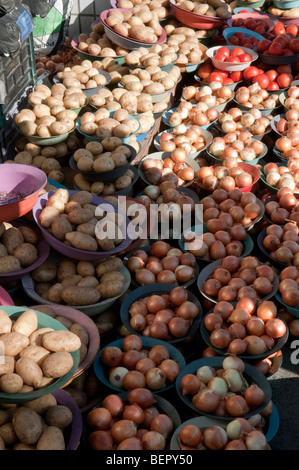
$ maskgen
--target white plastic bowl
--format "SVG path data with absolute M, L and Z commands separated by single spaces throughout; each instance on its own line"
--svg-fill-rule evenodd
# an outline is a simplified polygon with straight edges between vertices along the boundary
M 214 67 L 220 70 L 224 70 L 229 72 L 238 71 L 242 71 L 249 67 L 253 61 L 257 60 L 258 54 L 254 51 L 250 49 L 245 47 L 241 47 L 244 52 L 245 53 L 249 54 L 252 58 L 251 62 L 236 63 L 224 62 L 214 59 L 214 55 L 215 56 L 220 47 L 225 47 L 231 51 L 237 47 L 236 45 L 231 46 L 225 45 L 227 46 L 216 46 L 208 49 L 206 54 L 212 61 Z

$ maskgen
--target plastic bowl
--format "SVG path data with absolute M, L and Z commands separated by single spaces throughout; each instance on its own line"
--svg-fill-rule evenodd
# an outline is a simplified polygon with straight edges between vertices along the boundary
M 150 154 L 142 159 L 139 163 L 138 168 L 139 175 L 142 180 L 148 185 L 152 184 L 146 179 L 146 178 L 145 174 L 142 169 L 142 165 L 144 161 L 145 160 L 149 158 L 154 159 L 163 160 L 169 157 L 170 155 L 169 153 L 165 152 L 155 152 L 157 153 Z M 185 163 L 189 166 L 194 170 L 195 178 L 200 166 L 197 163 L 191 156 L 187 156 Z M 182 187 L 187 187 L 191 185 L 192 184 L 194 180 L 188 182 Z
M 243 242 L 244 250 L 240 258 L 243 258 L 249 255 L 252 251 L 254 247 L 254 243 L 251 237 L 250 237 L 247 232 L 246 237 L 246 238 Z M 179 248 L 186 253 L 190 252 L 186 248 L 186 244 L 183 240 L 183 237 L 184 233 L 190 231 L 195 232 L 196 230 L 196 226 L 192 226 L 184 231 L 181 235 L 180 239 L 178 240 Z M 214 261 L 215 260 L 208 259 L 206 256 L 201 258 L 194 255 L 197 260 L 202 262 L 203 263 L 213 263 Z M 205 225 L 203 227 L 203 233 L 207 233 L 208 231 Z
M 273 3 L 277 8 L 282 9 L 291 9 L 299 6 L 299 1 L 297 0 L 283 1 L 273 0 Z
M 0 305 L 13 306 L 14 306 L 14 303 L 8 292 L 2 287 L 0 285 Z
M 269 251 L 264 247 L 263 242 L 266 236 L 266 229 L 264 229 L 258 234 L 257 241 L 258 247 L 259 249 L 263 254 L 270 262 L 272 264 L 278 267 L 282 270 L 289 266 L 291 266 L 291 264 L 285 264 L 273 259 L 270 255 Z
M 267 55 L 258 53 L 259 58 L 264 64 L 271 65 L 280 65 L 291 64 L 295 62 L 298 58 L 299 54 L 295 54 L 288 56 L 283 56 Z M 299 23 L 299 18 L 298 21 Z
M 121 176 L 129 169 L 131 163 L 136 157 L 137 153 L 135 149 L 131 146 L 126 144 L 124 145 L 130 149 L 131 155 L 126 164 L 120 167 L 118 167 L 113 170 L 105 172 L 92 172 L 82 171 L 78 169 L 77 164 L 73 156 L 70 158 L 69 163 L 70 168 L 71 168 L 77 172 L 82 174 L 87 179 L 91 181 L 103 181 L 107 182 L 112 181 Z
M 203 268 L 198 278 L 197 282 L 197 286 L 199 290 L 202 295 L 213 303 L 217 304 L 217 299 L 218 298 L 207 295 L 205 291 L 204 290 L 204 284 L 206 280 L 210 277 L 217 267 L 219 267 L 221 260 L 217 260 Z M 262 301 L 268 300 L 272 298 L 276 293 L 278 289 L 279 285 L 279 281 L 278 277 L 274 272 L 274 279 L 272 285 L 273 287 L 271 293 L 263 297 L 261 300 Z M 261 266 L 264 263 L 260 263 Z
M 260 41 L 266 38 L 259 34 L 254 31 L 249 30 L 245 28 L 237 27 L 228 27 L 230 28 L 226 28 L 223 32 L 223 36 L 225 39 L 228 45 L 232 45 L 229 40 L 229 38 L 235 34 L 235 33 L 240 32 L 244 34 L 246 38 L 253 36 L 257 38 Z
M 204 137 L 206 144 L 206 146 L 202 149 L 188 155 L 187 158 L 192 159 L 194 160 L 197 156 L 208 148 L 211 144 L 213 139 L 213 135 L 206 129 L 203 128 L 205 127 L 201 127 L 202 131 L 202 136 Z M 167 154 L 168 158 L 170 156 L 171 152 L 161 152 L 160 150 L 160 146 L 159 139 L 162 133 L 170 133 L 170 129 L 165 129 L 167 130 L 163 131 L 154 138 L 154 145 L 157 150 L 161 153 Z
M 56 136 L 52 136 L 47 138 L 43 138 L 39 136 L 36 135 L 32 136 L 25 134 L 21 132 L 16 124 L 15 123 L 15 127 L 18 132 L 22 135 L 26 137 L 29 142 L 34 143 L 37 145 L 44 146 L 50 146 L 58 144 L 67 140 L 68 136 L 74 131 L 75 127 L 70 131 L 68 133 Z
M 237 356 L 243 360 L 251 362 L 252 361 L 259 361 L 266 358 L 282 349 L 288 339 L 288 334 L 289 334 L 287 325 L 285 321 L 281 316 L 277 315 L 277 317 L 285 323 L 286 327 L 286 333 L 282 337 L 277 339 L 275 345 L 271 350 L 267 350 L 265 353 L 253 356 L 245 353 L 238 355 Z M 203 339 L 207 346 L 211 348 L 219 354 L 219 355 L 224 356 L 228 353 L 226 349 L 222 349 L 216 348 L 211 344 L 210 339 L 211 332 L 207 330 L 204 324 L 205 317 L 209 314 L 213 312 L 213 309 L 203 317 L 203 321 L 201 322 L 200 329 L 201 335 Z M 231 302 L 234 307 L 236 306 L 236 302 Z M 277 296 L 277 292 L 275 296 Z
M 299 318 L 299 308 L 297 308 L 291 307 L 284 303 L 282 299 L 281 295 L 279 291 L 277 291 L 276 295 L 275 293 L 275 298 L 284 308 L 286 310 L 295 317 L 298 318 Z M 284 319 L 282 318 L 281 318 L 282 320 Z
M 1 192 L 20 194 L 22 198 L 18 201 L 7 204 L 2 204 L 0 207 L 0 222 L 7 222 L 20 217 L 28 213 L 33 207 L 38 199 L 39 192 L 44 188 L 47 183 L 47 175 L 41 170 L 31 166 L 20 164 L 10 164 L 1 164 L 0 179 L 0 184 Z
M 284 24 L 286 26 L 290 24 L 294 24 L 298 25 L 299 23 L 299 17 L 297 18 L 290 18 L 280 17 L 273 15 L 271 15 L 271 16 L 275 22 L 280 22 Z
M 283 133 L 282 135 L 279 131 L 278 133 L 277 127 L 276 127 L 278 123 L 281 119 L 285 119 L 286 117 L 286 115 L 284 114 L 280 114 L 276 116 L 271 120 L 270 124 L 273 131 L 280 136 L 286 135 Z
M 263 139 L 263 137 L 271 132 L 271 122 L 270 120 L 268 127 L 267 125 L 266 131 L 264 134 L 258 135 L 253 135 L 252 133 L 252 137 L 256 140 L 260 140 L 259 141 Z M 226 134 L 228 134 L 224 132 L 219 122 L 219 121 L 218 117 L 214 125 L 217 130 L 224 135 Z M 242 114 L 246 114 L 248 112 L 244 110 Z M 245 128 L 246 131 L 247 129 L 250 133 L 250 126 L 249 128 Z
M 32 271 L 41 265 L 48 258 L 50 251 L 50 246 L 47 242 L 43 237 L 41 232 L 35 225 L 24 222 L 21 220 L 15 220 L 11 223 L 14 227 L 25 226 L 29 228 L 35 232 L 38 237 L 38 243 L 36 247 L 38 251 L 38 258 L 34 263 L 29 266 L 24 268 L 19 271 L 7 273 L 0 273 L 0 283 L 15 281 L 23 278 L 23 276 Z
M 101 361 L 101 356 L 104 350 L 108 347 L 115 347 L 122 348 L 123 339 L 119 339 L 110 343 L 98 353 L 93 365 L 95 375 L 102 384 L 111 389 L 117 392 L 123 392 L 127 391 L 123 388 L 119 388 L 115 386 L 110 383 L 107 377 L 108 373 L 108 369 Z M 167 342 L 151 338 L 143 337 L 142 340 L 142 349 L 149 350 L 153 347 L 159 345 L 166 347 L 169 352 L 170 359 L 174 360 L 178 365 L 180 369 L 183 369 L 186 365 L 185 359 L 178 349 L 173 346 Z M 174 381 L 173 383 L 169 383 L 164 387 L 158 390 L 155 390 L 155 393 L 162 393 L 171 389 L 174 387 Z M 148 388 L 147 386 L 144 388 Z
M 106 78 L 106 83 L 105 85 L 101 85 L 93 88 L 85 88 L 81 90 L 83 90 L 85 95 L 90 96 L 97 93 L 98 91 L 111 83 L 111 77 L 109 73 L 103 70 L 98 70 L 98 73 Z M 62 83 L 60 79 L 59 79 L 56 74 L 53 78 L 54 85 L 56 83 Z
M 42 210 L 45 206 L 49 197 L 53 196 L 54 190 L 41 196 L 38 200 L 33 209 L 33 217 L 49 245 L 63 255 L 79 260 L 90 261 L 99 261 L 108 258 L 121 252 L 128 247 L 129 247 L 132 241 L 128 236 L 124 239 L 122 243 L 118 245 L 114 250 L 93 252 L 77 249 L 71 246 L 69 246 L 57 239 L 44 227 L 40 224 L 39 217 Z M 98 206 L 104 204 L 105 211 L 111 213 L 119 213 L 119 210 L 105 200 L 97 196 L 93 195 L 92 204 Z M 125 216 L 126 232 L 130 220 Z M 76 191 L 69 190 L 70 197 L 76 193 Z
M 143 338 L 141 334 L 133 329 L 130 324 L 129 313 L 130 306 L 136 301 L 150 295 L 155 294 L 161 295 L 164 294 L 169 294 L 176 286 L 173 284 L 156 284 L 145 285 L 134 290 L 126 296 L 122 304 L 120 309 L 120 313 L 121 321 L 130 332 L 130 333 L 139 335 Z M 196 332 L 199 327 L 201 321 L 202 315 L 202 308 L 196 296 L 192 292 L 188 291 L 188 300 L 195 304 L 199 310 L 199 314 L 194 320 L 187 334 L 180 338 L 174 338 L 166 342 L 172 344 L 179 343 L 192 336 Z
M 263 150 L 259 155 L 258 157 L 253 160 L 252 160 L 249 162 L 242 162 L 252 166 L 253 165 L 257 165 L 260 159 L 264 157 L 267 154 L 268 150 L 267 146 L 263 143 Z M 222 164 L 222 160 L 217 158 L 209 152 L 210 146 L 208 150 L 206 150 L 207 153 L 214 161 L 220 163 L 218 164 Z M 252 139 L 252 143 L 253 142 L 258 139 Z M 241 161 L 240 163 L 242 163 Z
M 95 141 L 98 142 L 102 142 L 103 138 L 99 138 L 95 136 L 91 135 L 85 134 L 81 131 L 81 118 L 78 118 L 76 122 L 76 130 L 89 142 Z M 138 120 L 139 124 L 139 125 L 138 129 L 127 137 L 121 138 L 122 143 L 125 144 L 129 144 L 131 137 L 137 133 L 140 128 L 140 123 Z M 111 112 L 111 117 L 112 117 L 114 113 L 112 114 Z M 130 118 L 134 116 L 129 115 Z
M 162 27 L 162 32 L 156 43 L 148 43 L 137 40 L 132 38 L 126 37 L 120 34 L 115 32 L 106 22 L 106 20 L 109 15 L 109 13 L 116 9 L 110 9 L 103 11 L 100 15 L 100 19 L 104 27 L 106 35 L 113 43 L 130 50 L 134 50 L 140 47 L 145 47 L 150 48 L 152 45 L 164 43 L 166 41 L 167 37 L 165 30 Z M 123 9 L 117 8 L 116 10 L 121 11 L 128 11 Z
M 173 108 L 171 109 L 170 109 L 163 114 L 162 120 L 166 126 L 172 129 L 174 127 L 169 124 L 169 117 L 170 117 L 172 113 L 176 112 L 178 108 Z M 201 129 L 206 130 L 216 122 L 216 118 L 214 121 L 212 121 L 206 125 L 202 126 L 201 127 L 200 125 Z
M 76 450 L 80 442 L 83 427 L 83 423 L 82 416 L 80 409 L 75 401 L 68 393 L 63 390 L 57 390 L 51 393 L 56 398 L 57 404 L 69 408 L 73 415 L 72 422 L 64 431 L 66 444 L 65 450 Z
M 79 364 L 79 350 L 70 353 L 73 358 L 73 366 L 68 373 L 57 379 L 50 385 L 44 388 L 25 393 L 20 393 L 10 394 L 0 391 L 0 397 L 1 403 L 20 403 L 30 401 L 55 391 L 65 386 L 72 378 Z M 48 327 L 54 330 L 60 330 L 69 331 L 62 324 L 50 316 L 35 310 L 38 320 L 38 328 Z M 5 311 L 10 318 L 16 319 L 25 311 L 30 309 L 26 307 L 4 306 L 0 308 Z
M 139 143 L 146 139 L 149 133 L 151 133 L 154 129 L 156 125 L 156 122 L 151 128 L 149 131 L 139 134 L 136 135 L 136 139 Z
M 230 16 L 223 18 L 206 16 L 197 14 L 183 9 L 177 5 L 175 0 L 170 0 L 170 2 L 173 7 L 173 13 L 175 18 L 180 22 L 187 26 L 192 27 L 196 29 L 202 29 L 207 30 L 217 28 L 223 25 L 224 23 Z
M 177 82 L 174 87 L 170 89 L 160 93 L 146 93 L 151 96 L 153 105 L 155 103 L 157 103 L 163 101 L 169 97 L 171 93 L 173 93 L 178 82 Z M 118 87 L 121 88 L 125 88 L 123 84 L 120 82 L 118 82 Z M 130 117 L 132 117 L 131 115 Z
M 252 187 L 259 181 L 260 177 L 260 170 L 256 167 L 255 166 L 248 163 L 238 163 L 238 167 L 240 167 L 241 168 L 252 176 L 253 180 L 252 184 L 250 186 L 242 188 L 239 188 L 242 192 L 246 193 L 251 191 Z M 209 190 L 203 187 L 200 181 L 196 179 L 196 184 L 202 189 L 203 189 L 208 192 L 212 193 L 215 190 Z M 215 165 L 212 167 L 218 166 L 222 166 L 220 165 Z
M 187 374 L 195 374 L 198 368 L 205 366 L 209 366 L 219 370 L 223 364 L 224 357 L 214 357 L 210 358 L 203 358 L 190 363 L 182 370 L 180 372 L 176 380 L 176 390 L 178 395 L 185 405 L 194 412 L 213 418 L 217 416 L 198 410 L 192 403 L 188 397 L 182 395 L 181 384 L 182 378 Z M 267 406 L 271 399 L 272 395 L 272 391 L 270 383 L 263 374 L 250 364 L 244 363 L 245 367 L 243 375 L 250 385 L 254 383 L 258 385 L 265 392 L 265 398 L 262 404 L 248 413 L 242 416 L 242 417 L 246 419 L 259 413 Z M 216 418 L 227 422 L 236 419 L 233 416 L 225 417 L 220 416 Z
M 258 54 L 254 51 L 248 48 L 244 47 L 242 47 L 243 51 L 251 56 L 252 60 L 249 62 L 238 63 L 236 64 L 228 62 L 223 62 L 215 59 L 214 57 L 217 52 L 222 46 L 216 46 L 208 49 L 206 54 L 211 60 L 214 67 L 220 70 L 224 70 L 229 72 L 238 71 L 242 71 L 246 69 L 248 67 L 258 58 Z M 230 50 L 232 50 L 237 47 L 233 45 L 231 46 L 225 46 Z
M 216 109 L 219 113 L 225 110 L 226 106 L 233 100 L 234 96 L 234 93 L 233 96 L 229 99 L 223 103 L 219 105 L 216 106 L 212 106 L 211 108 Z M 180 101 L 186 101 L 188 100 L 184 100 L 186 99 L 181 98 Z M 198 86 L 197 91 L 199 91 L 200 87 L 199 88 Z M 195 104 L 192 106 L 194 107 L 197 105 Z
M 102 60 L 107 56 L 95 56 L 86 52 L 81 51 L 78 46 L 78 38 L 76 37 L 72 39 L 71 43 L 71 47 L 75 50 L 76 50 L 82 60 L 89 60 L 92 62 L 100 60 Z M 114 56 L 116 57 L 112 57 L 118 65 L 122 65 L 125 63 L 124 56 Z
M 278 192 L 278 188 L 276 188 L 270 185 L 266 182 L 266 178 L 262 169 L 260 173 L 260 178 L 261 180 L 267 188 L 268 188 L 269 192 L 274 193 L 274 194 Z

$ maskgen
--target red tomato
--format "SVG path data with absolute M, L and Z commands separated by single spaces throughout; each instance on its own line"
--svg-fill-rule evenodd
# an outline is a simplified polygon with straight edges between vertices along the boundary
M 264 25 L 260 25 L 262 26 L 257 26 L 254 31 L 259 34 L 263 36 L 266 32 L 266 29 Z
M 297 53 L 295 54 L 299 53 L 299 39 L 292 39 L 289 44 L 289 48 L 290 48 L 292 52 Z
M 285 88 L 289 87 L 293 80 L 293 76 L 291 74 L 285 73 L 281 73 L 283 74 L 278 75 L 277 80 L 277 82 L 280 88 Z
M 235 83 L 242 80 L 243 76 L 243 75 L 242 71 L 235 71 L 230 73 L 230 78 L 233 82 L 234 83 Z
M 283 23 L 279 22 L 278 21 L 275 25 L 274 30 L 274 34 L 284 34 L 286 31 L 284 26 Z
M 247 48 L 252 49 L 253 47 L 252 43 L 247 41 L 244 41 L 244 43 L 242 43 L 242 46 Z
M 270 40 L 271 41 L 273 40 L 275 36 L 271 33 L 273 32 L 266 32 L 264 35 L 265 38 Z
M 283 52 L 283 56 L 292 56 L 295 54 L 289 49 L 285 49 Z
M 230 78 L 224 78 L 223 81 L 223 85 L 233 84 L 235 82 Z
M 270 82 L 269 78 L 264 74 L 260 74 L 254 77 L 253 78 L 252 83 L 258 83 L 259 85 L 262 89 L 266 89 L 268 86 Z
M 234 35 L 229 38 L 229 42 L 233 45 L 238 45 L 236 46 L 240 45 L 240 43 L 239 38 Z
M 245 28 L 250 30 L 254 30 L 257 25 L 257 24 L 256 20 L 255 20 L 251 18 L 244 20 L 244 26 Z
M 291 67 L 287 65 L 279 65 L 277 68 L 278 75 L 279 74 L 285 73 L 290 74 L 291 72 Z
M 223 83 L 224 78 L 221 73 L 220 75 L 218 72 L 212 72 L 209 77 L 208 79 L 208 83 L 210 83 L 214 81 L 220 82 L 222 85 Z
M 226 47 L 221 47 L 217 50 L 217 54 L 221 54 L 226 55 L 224 56 L 228 58 L 230 55 L 230 50 Z
M 269 49 L 269 53 L 270 55 L 274 55 L 278 56 L 282 55 L 283 51 L 283 48 L 281 44 L 276 42 L 277 43 L 273 42 L 270 46 Z
M 200 65 L 197 70 L 197 73 L 200 78 L 204 80 L 208 78 L 210 74 L 213 70 L 213 66 L 211 64 L 207 63 L 204 63 Z
M 226 61 L 227 57 L 223 54 L 217 52 L 214 57 L 214 59 L 222 62 Z
M 240 39 L 244 39 L 245 38 L 245 34 L 241 32 L 236 32 L 235 35 L 237 37 Z
M 282 44 L 280 45 L 284 48 L 287 47 L 289 41 L 287 37 L 285 36 L 287 35 L 279 35 L 274 38 L 273 43 L 277 43 Z
M 275 70 L 270 70 L 266 72 L 265 71 L 265 75 L 269 78 L 270 82 L 274 82 L 276 79 L 278 75 L 277 71 Z
M 263 53 L 268 50 L 268 49 L 271 44 L 270 40 L 264 39 L 260 41 L 257 46 L 257 52 L 262 54 Z
M 235 48 L 230 51 L 230 56 L 240 56 L 238 55 L 244 54 L 244 52 L 242 48 L 238 47 Z
M 240 61 L 240 62 L 244 63 L 245 62 L 249 62 L 253 59 L 252 58 L 249 54 L 245 53 L 238 56 L 238 57 Z
M 226 62 L 233 63 L 240 63 L 239 57 L 235 56 L 233 56 L 229 57 L 226 61 Z
M 275 90 L 279 90 L 279 86 L 276 82 L 272 81 L 272 83 L 271 81 L 267 87 L 267 90 L 273 91 Z
M 235 27 L 239 27 L 243 26 L 244 22 L 244 20 L 239 18 L 240 19 L 236 19 L 233 23 L 234 28 Z
M 252 43 L 255 47 L 257 45 L 259 41 L 258 40 L 256 37 L 252 37 L 251 40 Z
M 246 68 L 243 73 L 244 79 L 250 81 L 252 80 L 252 78 L 258 75 L 258 69 L 254 66 L 250 66 Z
M 287 33 L 292 33 L 296 38 L 298 35 L 299 29 L 297 25 L 295 24 L 289 24 L 291 25 L 287 25 L 286 30 Z
M 220 69 L 215 68 L 214 67 L 213 72 L 216 72 L 222 75 L 223 78 L 225 78 L 229 76 L 229 72 L 224 70 L 220 70 Z

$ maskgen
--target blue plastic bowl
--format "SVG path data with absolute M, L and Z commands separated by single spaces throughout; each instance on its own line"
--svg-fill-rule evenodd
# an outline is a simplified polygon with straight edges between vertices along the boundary
M 286 9 L 291 9 L 299 6 L 299 0 L 293 0 L 286 2 L 281 1 L 273 0 L 273 3 L 277 8 L 285 10 Z
M 255 32 L 244 28 L 238 27 L 231 27 L 225 29 L 222 34 L 228 44 L 232 45 L 229 40 L 230 37 L 236 33 L 239 32 L 243 33 L 246 36 L 244 37 L 248 37 L 252 36 L 256 37 L 259 41 L 265 39 L 263 36 Z
M 104 349 L 108 347 L 115 347 L 122 348 L 123 339 L 119 339 L 110 343 L 104 348 L 100 351 L 96 357 L 93 365 L 95 374 L 101 383 L 102 383 L 107 387 L 118 392 L 118 393 L 126 391 L 124 388 L 120 388 L 116 387 L 110 383 L 106 376 L 109 369 L 103 365 L 101 361 L 101 355 Z M 153 347 L 157 345 L 161 345 L 167 348 L 169 352 L 170 358 L 176 361 L 178 365 L 180 370 L 186 366 L 186 362 L 183 356 L 177 348 L 166 342 L 159 340 L 146 337 L 142 337 L 142 349 L 150 350 Z M 162 393 L 174 387 L 175 382 L 169 383 L 164 387 L 158 390 L 155 390 L 155 393 Z
M 234 15 L 241 13 L 241 11 L 247 10 L 245 11 L 249 12 L 254 12 L 254 9 L 252 8 L 250 8 L 246 6 L 247 7 L 238 7 L 233 10 Z
M 136 138 L 137 142 L 141 142 L 145 139 L 146 139 L 148 134 L 153 131 L 154 128 L 156 124 L 154 124 L 150 130 L 144 133 L 136 135 Z

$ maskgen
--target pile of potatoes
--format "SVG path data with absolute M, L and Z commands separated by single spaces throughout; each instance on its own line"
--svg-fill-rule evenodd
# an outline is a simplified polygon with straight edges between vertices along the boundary
M 168 25 L 165 29 L 168 31 L 169 37 L 166 43 L 167 47 L 166 51 L 173 52 L 177 54 L 176 65 L 181 66 L 194 63 L 198 63 L 206 58 L 203 50 L 199 42 L 198 42 L 200 38 L 205 37 L 203 33 L 206 31 L 200 30 L 197 31 L 191 28 L 184 26 L 180 26 L 176 27 L 172 25 Z M 217 34 L 218 30 L 212 30 L 214 36 Z
M 131 152 L 129 147 L 120 143 L 118 146 L 119 140 L 117 139 L 113 139 L 114 145 L 111 145 L 111 138 L 106 138 L 101 142 L 90 142 L 86 144 L 85 148 L 79 149 L 74 153 L 74 159 L 76 162 L 78 170 L 88 172 L 104 173 L 126 165 L 131 156 Z
M 47 302 L 72 306 L 92 305 L 98 303 L 100 299 L 105 300 L 120 295 L 124 286 L 124 276 L 120 271 L 123 266 L 122 260 L 118 257 L 95 263 L 86 261 L 78 261 L 66 258 L 62 259 L 58 264 L 53 261 L 48 259 L 39 267 L 30 274 L 35 282 L 35 292 Z
M 169 38 L 174 34 L 180 34 L 184 35 L 185 39 L 187 42 L 189 38 L 195 36 L 198 40 L 203 39 L 211 38 L 219 34 L 218 29 L 203 30 L 201 29 L 197 30 L 184 25 L 173 18 L 166 24 L 164 28 Z M 166 43 L 169 47 L 168 40 L 167 39 Z M 181 44 L 179 41 L 179 45 Z
M 87 53 L 94 56 L 105 57 L 115 57 L 122 56 L 126 55 L 129 51 L 123 47 L 117 46 L 112 42 L 110 40 L 105 33 L 104 27 L 101 22 L 94 25 L 90 34 L 81 33 L 78 38 L 78 47 L 82 52 Z
M 161 66 L 166 66 L 176 61 L 177 57 L 175 51 L 169 49 L 166 43 L 161 44 L 157 44 L 152 46 L 148 49 L 143 47 L 138 48 L 137 50 L 131 51 L 126 55 L 124 59 L 126 64 L 130 66 L 139 67 L 146 67 L 154 65 Z
M 74 365 L 74 361 L 71 353 L 80 349 L 81 345 L 81 341 L 78 335 L 68 330 L 54 330 L 51 328 L 38 328 L 38 319 L 35 311 L 28 309 L 19 315 L 15 320 L 9 316 L 4 310 L 0 310 L 0 336 L 4 353 L 4 360 L 0 365 L 0 390 L 5 393 L 9 394 L 18 393 L 26 393 L 44 388 L 51 384 L 57 379 L 68 373 Z
M 204 16 L 223 18 L 231 17 L 232 10 L 228 3 L 223 0 L 208 0 L 204 3 L 199 1 L 183 0 L 177 0 L 177 5 L 181 8 L 189 12 L 192 12 L 199 15 Z
M 121 226 L 124 224 L 123 216 L 114 212 L 110 214 L 105 215 L 97 216 L 95 211 L 100 207 L 91 203 L 94 195 L 86 191 L 77 191 L 70 197 L 68 190 L 59 188 L 48 199 L 45 206 L 41 211 L 39 215 L 39 221 L 42 227 L 48 230 L 51 235 L 63 243 L 76 249 L 90 252 L 109 251 L 114 249 L 123 242 L 126 229 Z M 105 235 L 104 228 L 109 220 L 109 230 L 114 226 L 114 239 Z M 99 233 L 102 236 L 98 237 Z
M 137 119 L 130 117 L 128 112 L 120 109 L 118 113 L 115 113 L 111 118 L 108 109 L 100 109 L 95 113 L 87 112 L 82 115 L 80 123 L 80 129 L 82 133 L 89 136 L 93 136 L 98 139 L 110 139 L 107 149 L 110 150 L 108 147 L 120 146 L 122 142 L 120 139 L 127 138 L 138 131 L 140 125 Z
M 135 7 L 131 10 L 121 11 L 118 9 L 110 10 L 105 22 L 107 26 L 114 30 L 116 33 L 128 38 L 148 44 L 153 44 L 157 43 L 163 31 L 163 29 L 159 22 L 159 17 L 157 13 L 146 5 Z
M 76 174 L 74 177 L 74 182 L 75 186 L 81 190 L 90 192 L 98 196 L 115 194 L 118 191 L 125 189 L 131 185 L 134 177 L 133 171 L 129 168 L 123 175 L 110 182 L 104 182 L 98 181 L 92 182 L 87 179 L 84 175 L 80 174 Z
M 78 137 L 72 132 L 65 141 L 58 144 L 51 145 L 41 146 L 35 143 L 30 142 L 25 138 L 19 139 L 16 144 L 16 149 L 19 153 L 24 151 L 30 154 L 33 160 L 32 162 L 33 166 L 40 168 L 40 162 L 44 160 L 38 160 L 34 161 L 35 157 L 57 158 L 61 158 L 70 153 L 78 149 L 80 145 L 80 141 Z M 23 163 L 22 159 L 21 157 L 21 161 L 14 161 L 17 163 Z M 27 164 L 32 164 L 30 163 L 24 163 Z
M 16 272 L 21 270 L 33 264 L 37 260 L 39 255 L 37 247 L 39 241 L 36 232 L 30 228 L 26 226 L 15 227 L 9 223 L 5 222 L 0 224 L 0 273 L 2 274 Z
M 163 93 L 174 88 L 178 80 L 175 80 L 174 73 L 164 71 L 157 65 L 152 65 L 142 69 L 136 69 L 132 70 L 130 74 L 124 75 L 119 82 L 119 86 L 123 86 L 127 91 L 136 92 L 142 92 L 147 94 L 154 95 L 159 93 Z M 180 79 L 180 73 L 178 77 Z
M 158 16 L 159 20 L 164 19 L 168 16 L 168 9 L 170 6 L 169 0 L 143 0 L 141 3 L 140 0 L 118 0 L 117 7 L 123 9 L 134 9 L 136 12 L 139 9 L 147 7 L 152 11 L 154 11 Z
M 36 450 L 66 450 L 66 438 L 69 427 L 73 420 L 73 415 L 71 410 L 66 406 L 60 405 L 52 394 L 47 394 L 37 399 L 29 401 L 20 405 L 15 404 L 9 405 L 0 404 L 0 450 L 27 450 L 31 451 Z
M 81 64 L 82 65 L 75 65 L 71 67 L 66 67 L 61 71 L 57 73 L 57 77 L 67 89 L 73 87 L 77 87 L 83 89 L 81 90 L 93 88 L 100 86 L 103 86 L 107 84 L 107 80 L 105 76 L 99 73 L 99 71 L 95 66 L 87 67 Z
M 273 5 L 268 8 L 268 12 L 273 15 L 277 17 L 290 18 L 299 18 L 299 8 L 297 7 L 292 8 L 288 9 L 280 9 Z

